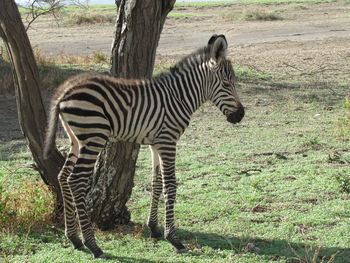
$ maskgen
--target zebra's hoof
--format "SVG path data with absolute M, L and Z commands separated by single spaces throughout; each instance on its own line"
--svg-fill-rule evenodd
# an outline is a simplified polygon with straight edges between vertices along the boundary
M 80 250 L 82 250 L 84 247 L 84 245 L 80 238 L 77 236 L 71 236 L 67 238 L 69 238 L 69 239 L 72 243 L 75 249 Z
M 162 236 L 163 236 L 161 231 L 157 228 L 153 228 L 155 229 L 151 229 L 151 238 L 158 239 L 162 238 Z
M 176 236 L 165 236 L 165 239 L 169 241 L 173 246 L 177 254 L 178 253 L 184 253 L 188 250 L 186 248 Z
M 175 247 L 175 252 L 179 254 L 186 253 L 188 250 L 186 248 L 176 249 Z
M 97 256 L 95 254 L 95 258 L 104 259 L 108 259 L 107 255 L 103 253 L 102 254 Z

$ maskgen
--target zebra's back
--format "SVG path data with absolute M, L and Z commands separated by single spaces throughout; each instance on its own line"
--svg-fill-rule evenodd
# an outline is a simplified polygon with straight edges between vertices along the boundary
M 111 137 L 124 141 L 134 142 L 142 144 L 151 144 L 161 130 L 165 113 L 164 105 L 154 98 L 160 97 L 159 91 L 149 88 L 147 82 L 138 80 L 132 80 L 118 79 L 103 75 L 92 74 L 90 75 L 83 74 L 67 81 L 59 91 L 61 95 L 57 96 L 60 116 L 65 125 L 66 131 L 68 125 L 79 141 L 91 139 L 95 140 L 99 138 L 103 141 Z

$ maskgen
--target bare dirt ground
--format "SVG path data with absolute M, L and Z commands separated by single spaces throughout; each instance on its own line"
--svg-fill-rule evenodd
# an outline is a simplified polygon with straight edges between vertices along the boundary
M 303 75 L 321 73 L 323 78 L 350 77 L 350 3 L 341 2 L 314 4 L 283 4 L 263 6 L 246 5 L 237 5 L 229 7 L 216 7 L 196 9 L 192 7 L 176 9 L 172 13 L 195 14 L 187 18 L 169 18 L 164 27 L 157 53 L 157 61 L 175 62 L 179 58 L 206 44 L 212 34 L 225 34 L 229 43 L 229 54 L 235 66 L 248 66 L 263 72 L 272 73 L 276 75 L 290 74 Z M 54 22 L 39 21 L 28 31 L 33 46 L 38 48 L 46 54 L 51 55 L 63 54 L 78 55 L 90 54 L 95 51 L 109 53 L 114 27 L 113 25 L 74 26 L 68 27 L 57 27 Z M 17 138 L 22 138 L 17 121 L 15 101 L 13 95 L 3 94 L 0 97 L 0 142 Z M 276 12 L 284 19 L 273 21 L 245 21 L 236 18 L 248 10 L 257 10 L 257 8 Z

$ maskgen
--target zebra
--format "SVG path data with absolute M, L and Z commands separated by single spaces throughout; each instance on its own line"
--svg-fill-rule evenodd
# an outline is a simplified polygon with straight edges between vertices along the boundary
M 213 35 L 206 46 L 185 57 L 167 72 L 149 79 L 141 80 L 132 80 L 116 78 L 110 76 L 92 73 L 84 73 L 69 79 L 58 88 L 52 100 L 44 152 L 44 156 L 48 156 L 54 145 L 59 118 L 70 140 L 71 148 L 64 165 L 58 176 L 64 203 L 65 236 L 70 240 L 76 249 L 82 249 L 84 245 L 91 251 L 95 258 L 105 258 L 105 255 L 96 242 L 91 224 L 86 208 L 86 191 L 98 155 L 103 149 L 109 138 L 141 144 L 149 145 L 152 155 L 153 175 L 150 211 L 147 224 L 153 238 L 159 238 L 163 235 L 158 227 L 157 209 L 160 196 L 163 191 L 165 206 L 165 217 L 164 238 L 172 244 L 176 252 L 185 252 L 186 248 L 175 234 L 174 219 L 174 206 L 176 195 L 175 160 L 177 142 L 189 124 L 191 116 L 205 101 L 209 100 L 215 104 L 226 117 L 229 123 L 239 123 L 244 116 L 245 112 L 235 88 L 234 77 L 234 72 L 231 62 L 226 57 L 227 41 L 224 35 Z M 79 223 L 83 242 L 78 235 L 77 222 Z

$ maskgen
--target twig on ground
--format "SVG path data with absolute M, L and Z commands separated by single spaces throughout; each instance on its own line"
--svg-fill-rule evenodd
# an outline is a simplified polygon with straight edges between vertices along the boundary
M 238 174 L 242 175 L 251 176 L 251 172 L 262 172 L 262 170 L 258 168 L 253 168 L 245 170 L 244 170 L 237 172 Z

